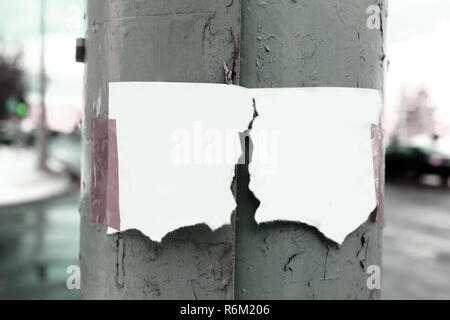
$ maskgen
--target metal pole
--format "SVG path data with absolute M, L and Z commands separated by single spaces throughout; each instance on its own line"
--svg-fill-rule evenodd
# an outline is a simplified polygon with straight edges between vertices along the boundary
M 381 264 L 381 230 L 371 219 L 351 234 L 340 248 L 308 226 L 294 223 L 276 223 L 264 226 L 257 226 L 253 217 L 258 203 L 248 189 L 248 170 L 239 168 L 236 195 L 241 202 L 236 221 L 214 232 L 205 226 L 186 227 L 170 234 L 159 243 L 154 242 L 137 231 L 132 230 L 111 236 L 106 235 L 106 227 L 90 222 L 91 181 L 91 122 L 94 117 L 108 117 L 108 81 L 176 81 L 224 83 L 224 61 L 234 83 L 254 87 L 337 86 L 383 89 L 384 51 L 385 1 L 361 0 L 279 1 L 275 0 L 259 1 L 242 0 L 242 13 L 240 1 L 180 1 L 150 0 L 146 1 L 92 0 L 87 3 L 88 28 L 86 46 L 85 106 L 82 138 L 83 150 L 80 257 L 82 284 L 81 290 L 82 298 L 206 299 L 259 298 L 319 299 L 348 298 L 358 299 L 377 298 L 380 291 L 366 288 L 367 266 Z M 367 7 L 374 4 L 382 6 L 382 26 L 380 30 L 370 30 L 366 28 Z
M 46 165 L 47 155 L 48 131 L 46 121 L 46 85 L 47 77 L 46 79 L 45 58 L 45 34 L 46 30 L 45 23 L 45 14 L 46 0 L 41 0 L 40 13 L 40 90 L 39 88 L 40 96 L 40 102 L 41 110 L 37 144 L 38 148 L 38 165 L 39 169 L 43 170 L 47 170 L 47 163 Z
M 154 242 L 137 231 L 126 231 L 119 235 L 107 236 L 104 227 L 90 221 L 91 181 L 91 118 L 108 116 L 108 81 L 176 81 L 214 83 L 225 83 L 224 62 L 232 72 L 233 82 L 239 79 L 238 49 L 240 6 L 238 1 L 211 0 L 177 1 L 155 0 L 142 1 L 104 0 L 89 0 L 87 4 L 88 25 L 86 48 L 85 100 L 82 141 L 83 146 L 82 171 L 81 229 L 80 257 L 81 269 L 81 294 L 83 299 L 99 298 L 174 299 L 231 299 L 233 295 L 233 268 L 234 248 L 233 233 L 231 223 L 214 232 L 204 225 L 180 229 L 170 234 L 159 243 Z M 142 214 L 151 214 L 143 207 Z M 133 113 L 133 105 L 128 111 Z
M 383 83 L 385 59 L 384 51 L 386 12 L 386 1 L 360 0 L 279 1 L 269 0 L 263 2 L 242 0 L 241 85 L 252 88 L 279 87 L 315 87 L 320 86 L 359 87 L 383 90 Z M 317 230 L 305 224 L 291 223 L 274 223 L 257 226 L 254 217 L 259 202 L 248 188 L 249 179 L 248 168 L 242 166 L 239 171 L 237 192 L 238 204 L 236 227 L 235 295 L 236 299 L 358 299 L 379 298 L 380 290 L 370 290 L 366 285 L 368 265 L 381 266 L 381 228 L 368 214 L 368 221 L 348 236 L 345 242 L 339 246 L 323 237 Z M 367 28 L 368 8 L 373 4 L 381 7 L 381 27 L 375 30 Z M 309 195 L 299 194 L 300 198 Z

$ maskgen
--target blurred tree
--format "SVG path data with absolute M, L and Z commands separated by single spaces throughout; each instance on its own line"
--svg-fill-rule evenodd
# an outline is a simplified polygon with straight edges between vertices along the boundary
M 25 87 L 24 76 L 24 72 L 20 66 L 20 62 L 21 54 L 17 54 L 11 57 L 4 53 L 0 53 L 0 120 L 6 120 L 10 115 L 7 105 L 9 104 L 6 102 L 13 100 L 19 102 L 23 102 L 26 88 Z

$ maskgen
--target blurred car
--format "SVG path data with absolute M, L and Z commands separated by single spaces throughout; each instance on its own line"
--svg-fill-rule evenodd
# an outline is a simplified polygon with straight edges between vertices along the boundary
M 396 139 L 386 148 L 386 179 L 405 179 L 417 181 L 424 175 L 436 175 L 440 177 L 443 185 L 447 185 L 450 174 L 450 151 L 444 151 L 437 142 L 437 138 L 433 137 L 428 143 L 418 143 L 413 140 L 408 142 L 401 142 Z

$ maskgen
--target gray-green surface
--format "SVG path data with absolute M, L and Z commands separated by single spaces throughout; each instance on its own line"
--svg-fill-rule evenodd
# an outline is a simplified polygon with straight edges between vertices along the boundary
M 382 89 L 384 49 L 384 30 L 368 30 L 366 26 L 366 7 L 377 2 L 369 0 L 337 2 L 329 0 L 317 1 L 247 1 L 239 2 L 195 0 L 170 2 L 158 0 L 136 2 L 131 1 L 88 1 L 88 18 L 86 81 L 86 104 L 83 128 L 83 165 L 81 239 L 82 298 L 220 299 L 241 298 L 375 298 L 378 292 L 370 292 L 365 285 L 367 276 L 364 269 L 368 264 L 381 264 L 380 231 L 376 223 L 368 222 L 351 235 L 341 248 L 336 247 L 311 228 L 293 223 L 256 226 L 253 217 L 256 204 L 248 190 L 245 171 L 238 177 L 237 196 L 240 200 L 236 233 L 232 232 L 232 226 L 226 226 L 214 233 L 202 226 L 184 228 L 168 235 L 161 244 L 155 243 L 136 231 L 128 231 L 119 235 L 107 236 L 104 227 L 90 222 L 91 159 L 90 150 L 90 119 L 96 116 L 107 117 L 108 81 L 159 81 L 224 82 L 223 63 L 235 69 L 234 82 L 248 87 L 295 86 L 349 86 Z M 241 38 L 241 62 L 236 60 Z M 236 260 L 234 256 L 234 234 L 236 234 Z M 233 282 L 232 267 L 236 268 Z M 143 207 L 142 214 L 150 214 Z M 242 30 L 238 27 L 242 18 Z
M 234 252 L 231 226 L 227 225 L 213 233 L 207 226 L 188 227 L 172 233 L 163 239 L 161 244 L 153 242 L 137 231 L 128 231 L 119 235 L 107 236 L 105 228 L 90 221 L 91 182 L 91 118 L 108 116 L 108 82 L 113 81 L 175 81 L 224 83 L 223 62 L 232 67 L 238 39 L 238 19 L 239 3 L 235 0 L 233 5 L 227 6 L 228 2 L 221 0 L 177 0 L 169 2 L 165 0 L 138 1 L 88 1 L 88 21 L 86 79 L 86 103 L 82 137 L 83 147 L 82 172 L 81 243 L 82 297 L 86 299 L 111 298 L 184 299 L 230 299 L 233 295 L 232 269 Z M 155 214 L 142 207 L 142 214 Z M 133 106 L 129 106 L 129 111 L 133 113 Z M 234 70 L 238 74 L 238 64 Z
M 382 91 L 385 59 L 384 46 L 386 19 L 386 2 L 369 0 L 333 1 L 329 0 L 315 1 L 267 1 L 263 2 L 242 0 L 241 86 L 250 87 L 303 87 L 328 86 L 374 88 Z M 378 224 L 370 220 L 348 236 L 342 245 L 338 246 L 326 239 L 313 228 L 302 224 L 274 222 L 258 226 L 253 218 L 259 203 L 248 188 L 248 171 L 242 167 L 242 174 L 238 176 L 238 203 L 236 229 L 235 294 L 236 299 L 357 299 L 378 298 L 379 290 L 369 290 L 366 285 L 367 276 L 366 271 L 369 265 L 381 265 L 381 232 Z M 378 30 L 369 30 L 366 25 L 367 16 L 366 9 L 372 4 L 379 4 L 382 9 L 382 28 Z M 307 193 L 299 193 L 298 198 L 307 197 Z

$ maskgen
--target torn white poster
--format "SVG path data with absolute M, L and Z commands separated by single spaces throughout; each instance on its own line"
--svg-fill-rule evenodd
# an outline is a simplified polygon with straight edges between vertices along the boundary
M 181 227 L 204 223 L 214 229 L 230 222 L 230 216 L 236 205 L 230 187 L 233 178 L 235 165 L 242 154 L 238 133 L 246 130 L 253 117 L 253 97 L 259 116 L 254 120 L 251 135 L 254 146 L 250 175 L 250 188 L 261 202 L 255 217 L 257 222 L 286 220 L 306 223 L 316 227 L 327 237 L 339 243 L 352 231 L 365 221 L 376 205 L 375 187 L 371 143 L 371 124 L 378 124 L 381 102 L 378 91 L 365 89 L 335 88 L 248 89 L 231 85 L 149 82 L 109 83 L 109 117 L 116 120 L 118 153 L 120 230 L 137 229 L 154 240 L 159 242 L 164 235 Z
M 258 89 L 251 92 L 255 99 L 258 114 L 250 134 L 254 145 L 252 161 L 250 168 L 250 189 L 261 202 L 255 217 L 257 223 L 279 220 L 285 220 L 301 222 L 315 227 L 327 237 L 341 244 L 346 236 L 367 220 L 369 215 L 376 208 L 376 197 L 371 142 L 371 124 L 378 124 L 381 110 L 381 97 L 377 90 L 349 88 L 284 88 L 282 89 Z
M 251 98 L 246 90 L 236 86 L 212 84 L 139 82 L 109 83 L 109 118 L 116 119 L 118 152 L 120 227 L 122 231 L 129 229 L 137 229 L 155 241 L 160 241 L 164 235 L 181 227 L 204 223 L 214 229 L 230 222 L 231 213 L 237 207 L 230 188 L 234 173 L 234 168 L 241 154 L 241 150 L 238 133 L 246 129 L 253 116 L 253 108 Z

